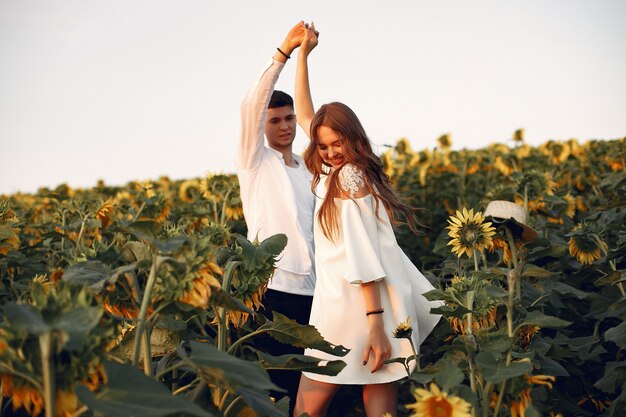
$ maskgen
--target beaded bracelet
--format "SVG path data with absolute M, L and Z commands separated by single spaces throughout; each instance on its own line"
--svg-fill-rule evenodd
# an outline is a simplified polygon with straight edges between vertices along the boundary
M 374 310 L 366 312 L 366 316 L 377 314 L 382 314 L 384 311 L 384 309 L 376 309 L 378 310 Z
M 286 59 L 290 59 L 291 57 L 285 53 L 278 47 L 277 46 L 277 51 L 281 53 Z

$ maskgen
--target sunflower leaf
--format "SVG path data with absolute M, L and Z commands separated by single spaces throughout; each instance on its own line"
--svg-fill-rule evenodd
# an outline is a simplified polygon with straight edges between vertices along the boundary
M 203 379 L 229 390 L 234 391 L 240 387 L 245 387 L 263 391 L 276 390 L 281 390 L 271 382 L 268 374 L 258 363 L 242 359 L 219 350 L 213 345 L 209 343 L 202 343 L 194 341 L 190 341 L 191 353 L 188 353 L 179 347 L 178 351 L 182 358 L 195 367 Z
M 269 329 L 269 333 L 273 338 L 282 343 L 289 344 L 297 347 L 314 349 L 337 356 L 345 356 L 350 350 L 340 345 L 334 345 L 323 339 L 318 330 L 313 325 L 302 325 L 275 311 L 273 313 L 273 321 Z
M 259 363 L 267 370 L 293 370 L 333 376 L 337 375 L 347 364 L 343 361 L 339 360 L 331 361 L 326 361 L 321 359 L 306 355 L 290 354 L 275 356 L 257 350 L 253 350 L 259 359 Z M 320 362 L 325 362 L 321 366 Z M 251 350 L 252 348 L 247 348 Z
M 214 413 L 204 410 L 184 396 L 174 396 L 164 385 L 129 365 L 123 365 L 112 362 L 105 362 L 105 366 L 108 382 L 98 393 L 91 392 L 87 387 L 81 385 L 76 388 L 76 393 L 81 402 L 97 413 L 111 417 L 164 417 L 174 415 L 184 415 L 202 417 L 216 417 Z
M 561 319 L 557 317 L 551 316 L 546 315 L 539 311 L 535 310 L 528 313 L 524 319 L 523 322 L 524 325 L 531 325 L 538 326 L 544 328 L 553 328 L 553 329 L 566 327 L 572 324 L 572 322 Z

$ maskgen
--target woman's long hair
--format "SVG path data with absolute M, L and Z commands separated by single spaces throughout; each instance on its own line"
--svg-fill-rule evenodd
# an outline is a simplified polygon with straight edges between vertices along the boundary
M 422 226 L 415 217 L 415 209 L 404 203 L 392 188 L 388 177 L 384 172 L 380 158 L 374 154 L 369 140 L 362 125 L 354 112 L 345 103 L 333 102 L 324 105 L 319 108 L 311 122 L 310 130 L 311 134 L 311 141 L 304 154 L 304 159 L 307 167 L 313 174 L 312 191 L 319 184 L 321 175 L 329 172 L 330 166 L 322 158 L 318 150 L 319 137 L 318 130 L 321 126 L 325 126 L 336 132 L 341 137 L 342 152 L 345 163 L 353 164 L 363 171 L 366 188 L 375 198 L 377 214 L 380 202 L 382 202 L 393 224 L 401 223 L 398 219 L 398 213 L 403 216 L 412 232 L 419 234 L 418 227 Z M 331 240 L 338 227 L 338 211 L 333 198 L 341 198 L 338 180 L 338 174 L 341 168 L 330 173 L 327 185 L 327 192 L 318 214 L 318 219 L 324 235 Z

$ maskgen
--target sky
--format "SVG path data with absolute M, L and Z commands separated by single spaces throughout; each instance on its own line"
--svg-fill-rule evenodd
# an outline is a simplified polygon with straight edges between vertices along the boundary
M 93 187 L 100 178 L 110 185 L 124 185 L 130 181 L 155 179 L 164 175 L 174 179 L 201 177 L 211 173 L 234 173 L 235 150 L 240 131 L 239 105 L 244 95 L 289 30 L 299 20 L 314 21 L 320 33 L 320 43 L 310 56 L 311 85 L 315 107 L 330 101 L 343 101 L 357 113 L 378 153 L 405 137 L 416 150 L 435 147 L 438 136 L 449 132 L 455 149 L 478 149 L 495 142 L 510 144 L 514 130 L 524 127 L 526 141 L 534 146 L 549 140 L 617 139 L 626 136 L 626 1 L 620 0 L 430 0 L 395 0 L 391 2 L 357 0 L 300 2 L 291 0 L 168 1 L 162 0 L 0 0 L 0 194 L 28 192 L 65 183 L 73 187 Z M 296 59 L 289 60 L 275 88 L 293 93 Z M 300 129 L 293 150 L 300 154 L 308 141 Z

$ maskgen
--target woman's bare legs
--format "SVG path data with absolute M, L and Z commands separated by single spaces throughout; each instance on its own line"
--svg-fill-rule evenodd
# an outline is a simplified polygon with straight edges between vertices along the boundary
M 397 413 L 398 383 L 391 383 L 363 385 L 363 399 L 365 411 L 368 417 L 381 417 L 386 412 L 390 413 L 392 417 L 396 417 Z
M 298 417 L 305 412 L 311 417 L 322 417 L 326 416 L 329 404 L 340 386 L 340 385 L 326 383 L 312 380 L 303 375 L 301 378 L 295 406 L 294 411 L 294 417 Z

